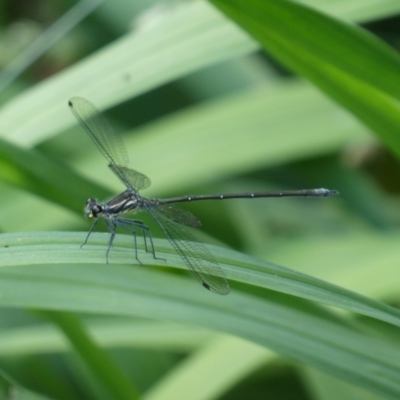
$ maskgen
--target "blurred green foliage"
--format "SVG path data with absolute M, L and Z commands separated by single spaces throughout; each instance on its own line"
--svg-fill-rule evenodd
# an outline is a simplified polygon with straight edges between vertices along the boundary
M 115 388 L 131 385 L 126 398 L 165 399 L 395 399 L 400 397 L 398 310 L 400 279 L 399 151 L 400 147 L 399 78 L 399 3 L 388 0 L 338 2 L 334 0 L 293 2 L 265 0 L 160 1 L 89 1 L 7 0 L 0 3 L 0 190 L 0 265 L 0 336 L 1 398 L 36 398 L 29 390 L 56 399 L 124 398 Z M 68 110 L 67 100 L 75 95 L 85 97 L 101 109 L 124 136 L 129 151 L 131 167 L 149 176 L 154 184 L 142 195 L 160 197 L 188 194 L 329 187 L 341 191 L 338 199 L 266 199 L 200 203 L 187 206 L 203 223 L 201 239 L 219 245 L 211 248 L 223 267 L 232 285 L 232 294 L 225 298 L 212 295 L 171 267 L 183 267 L 164 239 L 157 242 L 158 255 L 167 259 L 167 264 L 142 256 L 147 268 L 135 266 L 130 237 L 118 236 L 108 266 L 103 265 L 108 236 L 95 233 L 86 247 L 79 249 L 89 226 L 81 211 L 88 196 L 104 199 L 124 189 Z M 25 71 L 14 79 L 8 77 L 20 67 Z M 45 51 L 54 34 L 61 37 Z M 88 17 L 79 7 L 93 7 Z M 229 248 L 264 261 L 231 252 Z

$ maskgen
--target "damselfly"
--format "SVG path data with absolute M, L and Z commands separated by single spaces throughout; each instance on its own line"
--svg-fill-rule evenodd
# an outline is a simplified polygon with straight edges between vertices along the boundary
M 74 97 L 69 101 L 69 105 L 74 115 L 107 160 L 112 171 L 126 185 L 126 190 L 107 202 L 99 202 L 95 199 L 89 197 L 85 209 L 85 216 L 95 219 L 82 245 L 86 244 L 90 235 L 100 218 L 104 219 L 111 234 L 106 255 L 107 263 L 109 252 L 112 246 L 117 228 L 123 228 L 133 235 L 136 260 L 140 263 L 137 247 L 137 231 L 142 231 L 146 251 L 150 251 L 155 259 L 156 255 L 150 228 L 140 220 L 125 218 L 123 214 L 145 211 L 154 219 L 178 254 L 203 286 L 214 293 L 225 295 L 230 292 L 230 286 L 222 269 L 215 258 L 205 245 L 197 241 L 193 235 L 186 230 L 183 226 L 196 227 L 201 227 L 200 221 L 190 212 L 174 206 L 174 203 L 189 202 L 204 200 L 215 200 L 244 198 L 277 197 L 326 197 L 340 194 L 336 190 L 318 189 L 294 190 L 290 191 L 200 195 L 186 196 L 164 199 L 148 199 L 140 195 L 139 191 L 150 186 L 150 179 L 141 173 L 128 168 L 128 153 L 122 138 L 103 115 L 88 101 L 82 98 Z

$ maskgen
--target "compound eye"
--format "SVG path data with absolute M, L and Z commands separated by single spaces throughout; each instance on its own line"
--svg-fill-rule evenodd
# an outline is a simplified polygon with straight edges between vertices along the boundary
M 97 201 L 95 199 L 91 198 L 89 198 L 86 203 L 86 208 L 92 208 L 97 205 Z

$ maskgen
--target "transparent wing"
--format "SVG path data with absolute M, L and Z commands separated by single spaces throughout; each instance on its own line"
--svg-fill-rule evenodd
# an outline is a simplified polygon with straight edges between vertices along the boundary
M 222 269 L 215 258 L 205 245 L 196 241 L 195 237 L 179 225 L 172 220 L 166 217 L 164 213 L 156 208 L 148 207 L 147 210 L 158 224 L 173 247 L 196 277 L 205 288 L 217 294 L 226 295 L 230 293 L 230 286 Z
M 135 170 L 120 166 L 117 170 L 114 164 L 109 164 L 109 168 L 119 177 L 121 178 L 119 171 L 121 171 L 123 175 L 124 179 L 121 180 L 125 183 L 127 180 L 129 183 L 131 188 L 135 189 L 137 191 L 144 189 L 150 186 L 151 182 L 149 178 L 143 174 Z
M 169 218 L 176 222 L 187 226 L 196 227 L 200 227 L 201 223 L 199 219 L 195 217 L 192 213 L 182 208 L 176 207 L 171 204 L 167 204 L 163 205 L 158 205 L 157 207 L 158 211 L 162 212 L 166 218 Z
M 125 173 L 126 173 L 129 160 L 127 151 L 121 135 L 117 132 L 109 122 L 96 108 L 91 102 L 79 97 L 74 97 L 69 101 L 69 105 L 73 114 L 85 130 L 109 163 L 113 172 L 122 180 L 127 187 L 132 187 L 131 183 Z

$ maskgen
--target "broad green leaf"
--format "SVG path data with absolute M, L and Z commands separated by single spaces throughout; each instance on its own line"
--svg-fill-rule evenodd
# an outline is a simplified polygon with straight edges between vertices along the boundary
M 90 335 L 99 345 L 109 348 L 116 348 L 122 346 L 174 352 L 188 352 L 203 346 L 209 341 L 225 336 L 199 327 L 175 324 L 159 321 L 145 321 L 137 319 L 119 318 L 108 318 L 103 316 L 100 320 L 94 320 L 85 321 L 85 326 Z M 5 357 L 11 357 L 28 355 L 66 352 L 70 351 L 70 347 L 62 332 L 53 325 L 48 323 L 42 323 L 38 325 L 31 325 L 2 329 L 0 333 L 0 356 Z
M 276 357 L 272 352 L 260 346 L 232 337 L 224 337 L 213 341 L 190 356 L 147 392 L 144 397 L 145 400 L 162 400 L 168 398 L 181 399 L 202 400 L 217 398 L 234 386 L 237 381 L 242 379 L 271 359 Z
M 350 0 L 352 1 L 344 0 L 301 0 L 301 3 L 317 9 L 323 12 L 331 14 L 348 21 L 366 22 L 372 20 L 376 20 L 395 15 L 400 11 L 400 4 L 395 0 Z
M 292 64 L 287 65 L 294 69 L 304 68 L 305 76 L 308 70 L 312 71 L 312 64 L 316 60 L 315 71 L 321 75 L 325 72 L 323 68 L 326 63 L 331 68 L 349 76 L 349 79 L 357 79 L 381 91 L 395 97 L 400 98 L 398 69 L 400 65 L 400 56 L 385 43 L 361 28 L 341 21 L 290 0 L 282 0 L 278 2 L 270 0 L 235 0 L 231 1 L 221 0 L 210 0 L 233 19 L 240 24 L 268 50 L 277 58 L 281 57 Z M 307 57 L 311 57 L 310 62 L 306 64 Z M 284 47 L 279 50 L 279 44 Z M 321 79 L 327 79 L 323 75 Z
M 0 123 L 2 136 L 24 146 L 30 146 L 44 140 L 58 131 L 66 128 L 73 124 L 73 117 L 65 112 L 67 101 L 74 96 L 80 96 L 89 99 L 101 109 L 114 105 L 198 69 L 214 63 L 249 53 L 257 48 L 256 43 L 250 39 L 233 24 L 228 22 L 221 24 L 222 16 L 214 11 L 210 13 L 210 5 L 196 1 L 182 4 L 171 10 L 167 10 L 161 13 L 161 18 L 157 18 L 155 27 L 140 27 L 62 73 L 51 78 L 3 106 L 0 113 Z M 21 109 L 25 113 L 21 119 Z
M 109 348 L 122 346 L 171 352 L 194 351 L 173 369 L 171 373 L 151 388 L 151 397 L 154 398 L 158 393 L 166 398 L 166 390 L 174 392 L 176 396 L 188 396 L 190 390 L 190 398 L 224 392 L 235 385 L 237 381 L 248 375 L 256 368 L 265 363 L 269 362 L 277 357 L 266 349 L 259 346 L 234 337 L 218 334 L 198 327 L 174 324 L 158 321 L 143 321 L 135 319 L 104 317 L 93 321 L 86 321 L 85 326 L 95 342 L 102 346 Z M 53 326 L 43 323 L 37 326 L 27 326 L 5 329 L 0 332 L 0 353 L 2 357 L 21 357 L 34 354 L 47 354 L 70 351 L 70 347 L 61 333 Z M 210 374 L 207 385 L 199 387 L 186 385 L 188 380 L 194 380 L 192 375 Z M 150 397 L 150 392 L 146 392 L 146 398 Z M 213 373 L 214 369 L 218 370 L 217 374 Z M 239 358 L 241 362 L 233 362 Z
M 65 165 L 40 153 L 34 149 L 26 150 L 0 139 L 0 179 L 21 189 L 26 190 L 48 200 L 64 206 L 76 212 L 81 213 L 85 199 L 91 191 L 91 196 L 98 196 L 105 197 L 111 195 L 108 191 L 79 175 Z
M 150 19 L 154 25 L 146 29 L 139 29 L 77 64 L 72 68 L 47 80 L 8 103 L 0 111 L 0 122 L 3 137 L 28 147 L 44 140 L 56 132 L 73 124 L 73 119 L 65 113 L 65 104 L 71 96 L 80 95 L 88 98 L 102 108 L 111 106 L 177 78 L 212 64 L 250 53 L 259 48 L 257 43 L 204 2 L 194 1 L 170 10 L 162 10 L 155 20 Z M 347 10 L 344 4 L 344 10 L 337 13 L 347 15 L 355 10 Z M 394 3 L 387 0 L 384 4 L 390 9 Z M 285 47 L 278 43 L 278 47 L 285 51 Z M 65 97 L 61 98 L 58 93 L 65 93 Z M 327 7 L 337 7 L 328 2 Z M 316 37 L 320 37 L 320 33 L 316 32 Z M 269 40 L 271 47 L 274 41 Z M 24 114 L 21 119 L 21 109 Z
M 372 400 L 382 400 L 387 397 L 379 396 L 372 392 L 363 388 L 355 386 L 344 381 L 333 377 L 311 368 L 304 368 L 301 373 L 304 383 L 307 385 L 309 392 L 314 394 L 318 399 L 329 400 L 351 400 L 355 399 Z
M 389 147 L 400 155 L 400 110 L 398 102 L 400 98 L 400 77 L 398 73 L 400 66 L 400 57 L 387 45 L 364 30 L 319 13 L 307 7 L 288 1 L 256 0 L 236 0 L 232 1 L 218 0 L 210 0 L 218 7 L 255 37 L 271 54 L 294 71 L 306 77 L 331 97 L 347 108 L 369 127 L 374 130 Z
M 211 250 L 221 265 L 230 280 L 270 289 L 352 311 L 400 326 L 400 312 L 392 307 L 311 277 L 228 250 L 211 246 Z M 0 236 L 0 251 L 1 257 L 0 264 L 5 268 L 12 265 L 19 266 L 30 264 L 38 265 L 57 264 L 62 264 L 74 262 L 85 263 L 104 263 L 106 247 L 103 243 L 108 243 L 109 234 L 91 234 L 91 243 L 100 243 L 100 246 L 87 245 L 84 249 L 79 248 L 85 234 L 79 233 L 47 233 L 4 234 Z M 158 257 L 168 260 L 165 265 L 162 261 L 161 266 L 167 265 L 184 269 L 186 268 L 179 256 L 172 250 L 166 240 L 154 239 Z M 131 264 L 133 259 L 132 238 L 128 235 L 124 235 L 119 238 L 119 242 L 124 243 L 124 247 L 111 258 L 112 262 Z M 142 263 L 153 265 L 161 265 L 147 252 L 140 259 Z
M 332 235 L 326 238 L 316 237 L 290 239 L 284 242 L 272 241 L 267 251 L 259 251 L 260 256 L 265 256 L 269 259 L 284 265 L 291 265 L 299 271 L 356 291 L 375 298 L 396 299 L 398 295 L 398 289 L 400 282 L 399 262 L 400 256 L 399 245 L 400 235 L 398 230 L 376 231 L 355 230 L 339 235 Z M 323 266 L 320 261 L 324 259 Z
M 270 348 L 295 360 L 306 363 L 392 398 L 400 395 L 400 385 L 397 378 L 400 371 L 400 348 L 352 327 L 327 312 L 317 308 L 295 296 L 311 299 L 367 314 L 399 325 L 399 312 L 388 306 L 300 274 L 246 257 L 230 251 L 212 249 L 233 284 L 234 280 L 270 287 L 274 290 L 265 292 L 259 297 L 243 293 L 233 285 L 233 292 L 228 296 L 219 296 L 209 293 L 195 282 L 132 264 L 131 238 L 123 238 L 124 248 L 114 248 L 112 262 L 118 261 L 115 265 L 104 265 L 104 246 L 89 246 L 85 249 L 78 250 L 77 234 L 59 234 L 53 233 L 47 238 L 38 234 L 16 235 L 1 235 L 1 259 L 5 266 L 0 268 L 0 305 L 5 306 L 136 316 L 198 325 L 228 333 Z M 167 259 L 167 263 L 157 262 L 158 266 L 170 264 L 179 265 L 179 261 L 163 245 L 163 241 L 157 241 L 158 256 Z M 150 255 L 141 257 L 143 263 L 155 264 Z M 274 291 L 290 293 L 291 297 Z M 105 239 L 104 235 L 95 235 L 99 237 Z
M 71 313 L 48 311 L 42 311 L 41 314 L 45 316 L 55 323 L 62 331 L 68 339 L 76 352 L 84 360 L 85 364 L 96 380 L 96 384 L 104 394 L 105 398 L 127 400 L 135 400 L 140 398 L 137 390 L 123 370 L 114 361 L 109 354 L 95 343 L 87 332 L 83 324 L 77 316 Z

